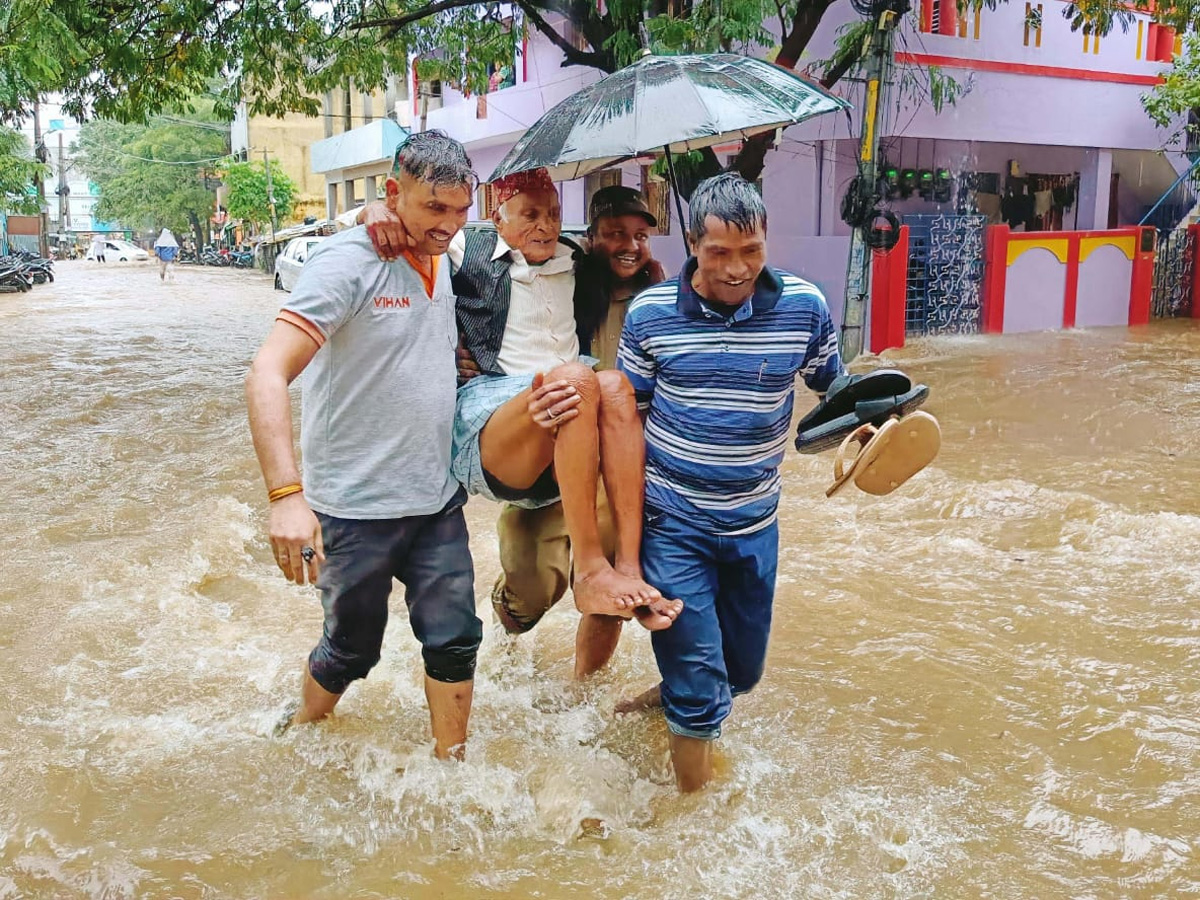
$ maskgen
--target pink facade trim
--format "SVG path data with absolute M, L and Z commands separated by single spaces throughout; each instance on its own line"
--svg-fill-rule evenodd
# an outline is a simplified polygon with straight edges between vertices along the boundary
M 1164 82 L 1161 76 L 1050 66 L 1045 66 L 989 60 L 916 53 L 898 52 L 895 56 L 897 62 L 902 64 L 956 68 L 1040 77 L 1060 78 L 1148 86 L 1155 86 Z

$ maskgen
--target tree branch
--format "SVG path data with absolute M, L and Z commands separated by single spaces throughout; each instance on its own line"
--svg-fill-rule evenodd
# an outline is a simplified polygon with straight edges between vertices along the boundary
M 787 25 L 787 21 L 782 0 L 774 0 L 778 15 L 779 22 L 781 26 L 781 41 L 787 40 L 788 36 Z
M 777 65 L 789 69 L 794 69 L 801 55 L 817 29 L 823 16 L 834 0 L 801 0 L 792 19 L 792 29 L 783 40 L 775 61 Z M 765 166 L 765 154 L 773 146 L 774 132 L 768 132 L 745 141 L 729 168 L 740 173 L 747 180 L 753 182 L 759 178 Z M 845 73 L 843 69 L 837 72 L 830 85 Z
M 532 4 L 518 0 L 517 4 L 538 30 L 563 52 L 568 63 L 598 68 L 606 72 L 612 72 L 613 68 L 606 54 L 598 52 L 588 52 L 580 50 L 567 41 L 545 20 Z
M 826 70 L 819 83 L 823 87 L 827 89 L 831 88 L 849 71 L 860 61 L 861 57 L 855 56 L 847 56 L 842 59 Z
M 794 69 L 803 51 L 811 39 L 825 13 L 832 4 L 832 0 L 810 0 L 799 4 L 793 18 L 791 31 L 783 41 L 775 62 L 785 68 Z
M 393 33 L 406 25 L 429 17 L 450 9 L 460 8 L 468 6 L 481 5 L 481 0 L 439 0 L 419 9 L 397 17 L 370 20 L 351 24 L 349 30 L 359 30 L 369 28 L 386 27 Z

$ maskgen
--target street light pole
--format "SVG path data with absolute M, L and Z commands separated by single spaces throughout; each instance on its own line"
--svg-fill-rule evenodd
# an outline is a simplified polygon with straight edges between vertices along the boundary
M 40 172 L 34 178 L 35 183 L 38 213 L 38 253 L 44 258 L 48 258 L 48 209 L 44 182 Z M 35 101 L 33 109 L 34 148 L 35 158 L 41 163 L 45 164 L 47 155 L 43 142 L 40 121 L 40 104 Z
M 267 192 L 270 214 L 271 236 L 271 243 L 274 244 L 274 233 L 277 226 L 276 219 L 276 211 L 271 171 L 268 156 L 268 151 L 264 147 L 263 152 L 267 184 Z
M 58 185 L 59 211 L 58 226 L 60 248 L 67 231 L 69 212 L 69 187 L 66 175 L 66 168 L 64 151 L 63 132 L 59 130 L 58 137 L 58 170 L 59 174 Z
M 859 176 L 851 190 L 858 190 L 863 198 L 869 199 L 872 207 L 878 200 L 879 166 L 879 113 L 886 103 L 886 92 L 893 66 L 893 39 L 898 17 L 893 8 L 881 10 L 871 35 L 864 63 L 867 90 L 863 109 L 862 132 L 860 138 Z M 869 221 L 853 228 L 847 271 L 846 299 L 840 343 L 840 351 L 845 362 L 850 362 L 862 351 L 867 298 L 870 291 L 870 272 L 872 255 L 867 246 L 865 232 L 872 225 Z

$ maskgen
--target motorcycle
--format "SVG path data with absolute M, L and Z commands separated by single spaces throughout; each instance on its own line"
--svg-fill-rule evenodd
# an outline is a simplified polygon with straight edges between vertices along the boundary
M 20 257 L 12 256 L 0 259 L 0 292 L 25 292 L 31 289 L 34 283 L 32 274 L 27 271 L 24 261 Z
M 45 259 L 30 251 L 22 250 L 15 256 L 22 261 L 26 270 L 36 285 L 54 281 L 53 268 L 53 260 Z

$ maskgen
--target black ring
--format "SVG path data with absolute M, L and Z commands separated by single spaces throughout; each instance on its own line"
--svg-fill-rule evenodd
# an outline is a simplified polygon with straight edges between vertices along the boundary
M 302 558 L 307 562 L 311 562 L 315 556 L 315 550 L 311 547 L 304 547 L 301 551 Z

